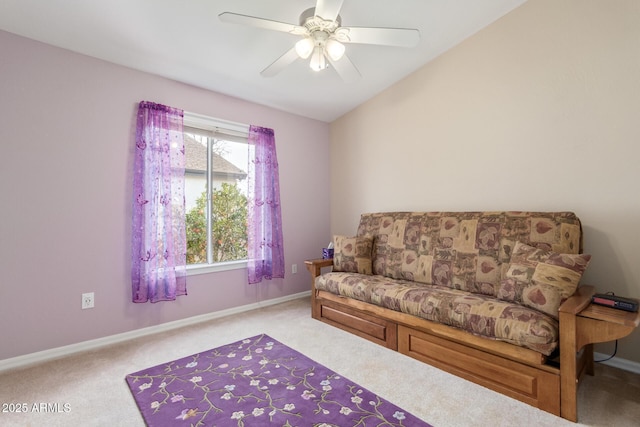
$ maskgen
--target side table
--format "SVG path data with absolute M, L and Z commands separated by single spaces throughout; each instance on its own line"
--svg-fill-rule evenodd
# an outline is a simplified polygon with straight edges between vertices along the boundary
M 560 323 L 562 340 L 560 350 L 560 364 L 566 374 L 561 377 L 561 413 L 563 418 L 577 422 L 577 402 L 576 395 L 578 382 L 582 374 L 586 373 L 590 375 L 594 374 L 593 344 L 612 341 L 625 337 L 640 325 L 640 312 L 631 312 L 594 304 L 588 302 L 585 307 L 574 307 L 573 314 L 566 308 L 560 311 Z M 576 355 L 583 350 L 582 356 L 578 359 Z

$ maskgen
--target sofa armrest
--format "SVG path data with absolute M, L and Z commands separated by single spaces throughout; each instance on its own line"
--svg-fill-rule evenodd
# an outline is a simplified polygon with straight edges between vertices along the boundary
M 321 275 L 322 268 L 330 267 L 333 266 L 333 259 L 313 259 L 309 260 L 306 260 L 305 263 L 307 269 L 311 274 L 311 296 L 312 318 L 317 319 L 321 319 L 321 310 L 322 310 L 320 302 L 317 299 L 317 292 L 315 286 L 315 282 L 317 277 Z
M 590 285 L 583 285 L 578 288 L 576 292 L 562 304 L 559 308 L 559 312 L 568 314 L 573 315 L 577 315 L 583 310 L 591 303 L 591 299 L 595 292 L 595 287 Z
M 579 314 L 591 304 L 591 298 L 595 292 L 595 286 L 580 286 L 574 295 L 567 299 L 559 308 L 560 372 L 560 379 L 561 401 L 560 408 L 562 417 L 571 421 L 577 422 L 577 383 L 583 372 L 593 373 L 593 345 L 587 345 L 585 351 L 578 357 L 582 345 L 578 343 L 580 334 L 580 329 L 585 326 L 579 326 Z
M 312 259 L 310 260 L 306 260 L 305 263 L 307 269 L 311 274 L 313 278 L 318 277 L 321 273 L 321 269 L 325 267 L 329 267 L 333 265 L 333 259 Z

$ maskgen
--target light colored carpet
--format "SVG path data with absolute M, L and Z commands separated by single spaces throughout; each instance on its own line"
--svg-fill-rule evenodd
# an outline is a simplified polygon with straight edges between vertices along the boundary
M 305 298 L 130 341 L 26 368 L 11 370 L 0 375 L 0 404 L 27 403 L 30 411 L 34 403 L 59 404 L 61 411 L 67 403 L 69 412 L 53 413 L 0 413 L 0 426 L 144 426 L 143 421 L 125 382 L 126 374 L 252 336 L 263 332 L 365 387 L 435 426 L 503 426 L 524 425 L 547 426 L 638 426 L 640 422 L 640 375 L 601 365 L 596 366 L 596 376 L 585 378 L 579 388 L 579 423 L 575 424 L 504 396 L 312 319 L 309 300 Z

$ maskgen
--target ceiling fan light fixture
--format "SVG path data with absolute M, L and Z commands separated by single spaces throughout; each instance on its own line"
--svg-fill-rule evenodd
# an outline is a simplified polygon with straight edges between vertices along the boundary
M 305 37 L 297 42 L 295 45 L 296 52 L 301 59 L 306 59 L 310 56 L 313 51 L 314 47 L 314 43 L 312 39 L 308 37 Z
M 326 43 L 325 47 L 328 55 L 333 61 L 337 61 L 342 58 L 344 54 L 346 49 L 344 45 L 338 41 L 334 39 L 329 39 Z
M 273 77 L 283 69 L 300 58 L 308 60 L 311 69 L 318 72 L 326 68 L 331 64 L 339 76 L 346 82 L 351 82 L 361 77 L 360 73 L 346 53 L 345 44 L 349 43 L 406 47 L 415 47 L 421 38 L 418 29 L 402 28 L 362 27 L 343 27 L 341 17 L 339 13 L 344 0 L 315 0 L 316 5 L 303 11 L 299 18 L 299 25 L 282 22 L 230 12 L 224 12 L 218 15 L 221 21 L 230 23 L 246 25 L 264 29 L 282 32 L 301 37 L 294 46 L 289 49 L 260 73 L 263 77 Z
M 322 45 L 316 45 L 313 50 L 311 57 L 310 64 L 310 68 L 315 71 L 320 71 L 326 68 L 326 62 Z

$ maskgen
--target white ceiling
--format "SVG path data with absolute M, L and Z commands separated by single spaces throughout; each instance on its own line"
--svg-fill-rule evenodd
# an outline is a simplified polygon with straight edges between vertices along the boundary
M 227 11 L 297 24 L 301 12 L 316 5 L 314 0 L 0 0 L 0 29 L 23 36 L 111 62 L 329 123 L 367 100 L 526 1 L 516 0 L 345 0 L 340 13 L 343 26 L 415 28 L 421 32 L 421 41 L 416 48 L 405 48 L 347 44 L 347 53 L 363 77 L 355 83 L 345 84 L 332 69 L 313 72 L 306 61 L 298 60 L 273 78 L 265 78 L 259 72 L 293 46 L 298 37 L 288 34 L 221 22 L 217 15 Z

